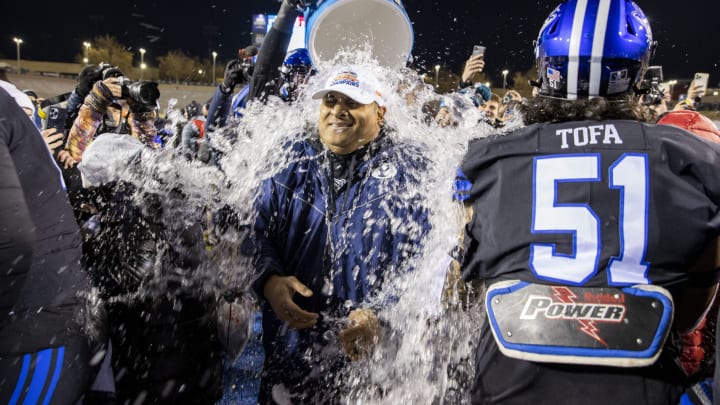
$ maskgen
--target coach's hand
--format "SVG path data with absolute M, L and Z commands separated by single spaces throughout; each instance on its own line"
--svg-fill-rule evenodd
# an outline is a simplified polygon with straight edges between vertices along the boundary
M 292 297 L 296 292 L 305 297 L 309 297 L 313 295 L 312 291 L 293 276 L 281 276 L 273 275 L 267 281 L 263 289 L 263 294 L 270 304 L 278 319 L 288 323 L 289 326 L 296 329 L 302 329 L 309 328 L 315 325 L 320 314 L 305 311 L 292 301 Z
M 373 311 L 369 309 L 358 309 L 351 312 L 348 317 L 349 322 L 349 326 L 339 332 L 339 339 L 346 354 L 355 362 L 370 353 L 381 337 L 382 331 L 379 320 Z

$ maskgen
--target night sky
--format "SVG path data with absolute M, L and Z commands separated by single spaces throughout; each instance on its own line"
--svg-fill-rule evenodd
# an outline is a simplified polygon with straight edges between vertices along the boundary
M 121 1 L 60 1 L 36 0 L 22 2 L 14 1 L 4 5 L 0 57 L 14 60 L 16 53 L 13 37 L 18 36 L 24 40 L 21 50 L 22 59 L 71 62 L 82 50 L 82 42 L 99 35 L 110 34 L 132 49 L 147 48 L 145 61 L 154 65 L 154 58 L 174 49 L 182 49 L 188 54 L 209 59 L 212 51 L 217 50 L 219 62 L 233 57 L 238 49 L 250 44 L 251 15 L 258 13 L 275 13 L 280 6 L 277 0 L 196 1 L 189 8 L 186 2 L 154 1 L 139 2 Z M 487 73 L 499 80 L 503 69 L 527 71 L 533 64 L 532 44 L 544 19 L 558 2 L 530 0 L 485 1 L 475 0 L 405 0 L 404 5 L 414 26 L 415 42 L 413 53 L 421 66 L 429 70 L 438 63 L 459 73 L 475 42 L 486 46 Z M 717 0 L 695 0 L 683 3 L 654 0 L 637 1 L 650 19 L 659 48 L 653 63 L 663 66 L 666 80 L 690 78 L 694 72 L 710 72 L 710 86 L 720 84 L 720 27 L 717 17 L 720 6 Z

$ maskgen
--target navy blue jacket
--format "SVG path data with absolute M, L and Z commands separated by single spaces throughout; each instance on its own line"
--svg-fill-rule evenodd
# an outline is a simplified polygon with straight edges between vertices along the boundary
M 208 108 L 207 125 L 206 131 L 211 132 L 219 128 L 225 127 L 228 118 L 243 116 L 241 112 L 244 108 L 249 89 L 249 85 L 244 87 L 236 95 L 232 91 L 227 93 L 223 92 L 220 85 L 218 85 Z
M 256 247 L 256 270 L 260 273 L 254 288 L 261 298 L 264 283 L 271 274 L 293 275 L 314 292 L 313 297 L 305 298 L 296 293 L 295 302 L 305 310 L 319 313 L 326 319 L 313 328 L 299 331 L 287 328 L 276 317 L 269 304 L 263 299 L 263 336 L 266 355 L 266 367 L 282 369 L 282 363 L 291 364 L 288 368 L 302 369 L 300 356 L 308 354 L 308 349 L 318 348 L 305 357 L 321 361 L 319 353 L 323 345 L 314 346 L 328 337 L 326 330 L 338 331 L 339 326 L 330 320 L 346 316 L 349 311 L 360 306 L 381 305 L 388 300 L 376 296 L 384 281 L 409 269 L 409 260 L 420 248 L 422 239 L 429 229 L 427 209 L 417 191 L 425 164 L 419 149 L 398 143 L 382 133 L 378 138 L 354 154 L 349 182 L 332 202 L 331 193 L 332 179 L 325 151 L 317 139 L 302 140 L 289 144 L 290 162 L 286 168 L 263 183 L 257 205 L 258 215 L 254 226 Z
M 0 89 L 0 358 L 7 358 L 44 349 L 63 346 L 72 338 L 82 335 L 82 327 L 91 328 L 98 325 L 80 325 L 78 315 L 85 305 L 80 295 L 90 290 L 90 280 L 80 265 L 81 245 L 80 232 L 67 196 L 61 174 L 39 132 L 8 93 Z

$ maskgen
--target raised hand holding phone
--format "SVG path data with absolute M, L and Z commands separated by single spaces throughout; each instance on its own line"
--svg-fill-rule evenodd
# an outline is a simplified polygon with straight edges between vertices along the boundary
M 476 45 L 473 47 L 473 51 L 470 57 L 466 62 L 464 70 L 461 78 L 464 83 L 470 81 L 474 82 L 478 80 L 478 74 L 482 72 L 485 66 L 484 55 L 487 47 L 480 45 Z
M 484 52 L 485 54 L 486 47 L 481 45 L 474 45 L 473 48 L 472 56 L 482 55 L 484 58 Z
M 700 98 L 704 96 L 707 90 L 708 83 L 709 79 L 709 73 L 695 73 L 692 85 L 690 86 L 696 90 L 695 98 Z

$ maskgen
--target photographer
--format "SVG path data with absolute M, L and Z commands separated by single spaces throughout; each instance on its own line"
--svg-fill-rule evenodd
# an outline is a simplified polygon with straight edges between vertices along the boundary
M 261 51 L 257 57 L 256 66 L 252 74 L 248 101 L 258 98 L 265 100 L 269 94 L 276 94 L 276 89 L 280 88 L 277 81 L 281 79 L 280 67 L 290 54 L 287 54 L 294 23 L 297 17 L 301 15 L 309 2 L 305 0 L 283 0 L 275 21 L 265 37 Z
M 646 120 L 651 123 L 656 123 L 660 117 L 667 113 L 669 109 L 668 104 L 671 100 L 670 92 L 662 85 L 663 79 L 662 66 L 650 66 L 645 73 L 637 91 L 640 96 L 640 101 L 647 111 L 647 115 Z
M 141 82 L 133 83 L 124 77 L 119 69 L 105 65 L 100 65 L 102 80 L 94 83 L 80 108 L 71 128 L 65 149 L 57 155 L 65 167 L 69 167 L 80 161 L 84 151 L 97 134 L 109 132 L 124 134 L 130 134 L 146 146 L 155 147 L 154 139 L 157 133 L 154 123 L 156 105 L 159 94 L 156 83 L 150 82 Z M 82 80 L 75 92 L 81 88 Z
M 76 116 L 77 112 L 82 105 L 86 97 L 92 89 L 93 84 L 102 79 L 102 68 L 97 65 L 91 64 L 83 67 L 83 68 L 78 75 L 78 84 L 67 99 L 67 106 L 68 115 L 72 116 Z
M 207 118 L 208 116 L 208 125 L 207 129 L 210 133 L 217 128 L 224 128 L 227 118 L 233 116 L 237 117 L 241 115 L 239 111 L 245 107 L 245 100 L 248 94 L 249 86 L 245 85 L 237 94 L 233 95 L 235 87 L 239 84 L 247 83 L 252 73 L 253 66 L 252 59 L 258 52 L 257 48 L 253 46 L 249 46 L 239 51 L 239 58 L 231 60 L 226 66 L 224 76 L 223 83 L 217 86 L 216 90 L 209 104 Z
M 290 82 L 283 74 L 282 70 L 284 64 L 286 69 L 285 76 L 290 72 L 295 73 L 297 65 L 306 65 L 303 69 L 309 73 L 310 66 L 308 57 L 303 58 L 295 50 L 287 52 L 292 33 L 293 25 L 297 17 L 301 15 L 308 2 L 304 0 L 283 0 L 274 22 L 264 40 L 260 52 L 255 46 L 249 46 L 240 51 L 240 59 L 230 61 L 226 66 L 223 84 L 218 86 L 209 107 L 208 114 L 208 133 L 224 126 L 228 117 L 232 116 L 239 117 L 243 115 L 239 112 L 244 108 L 246 103 L 256 98 L 265 100 L 269 94 L 279 95 L 288 100 L 294 99 L 294 94 L 282 94 L 283 90 L 282 86 Z M 239 93 L 232 98 L 234 87 L 242 83 L 247 83 Z M 253 65 L 252 57 L 256 55 L 257 59 Z M 297 90 L 297 85 L 291 85 L 293 91 Z M 286 93 L 289 86 L 285 86 Z

